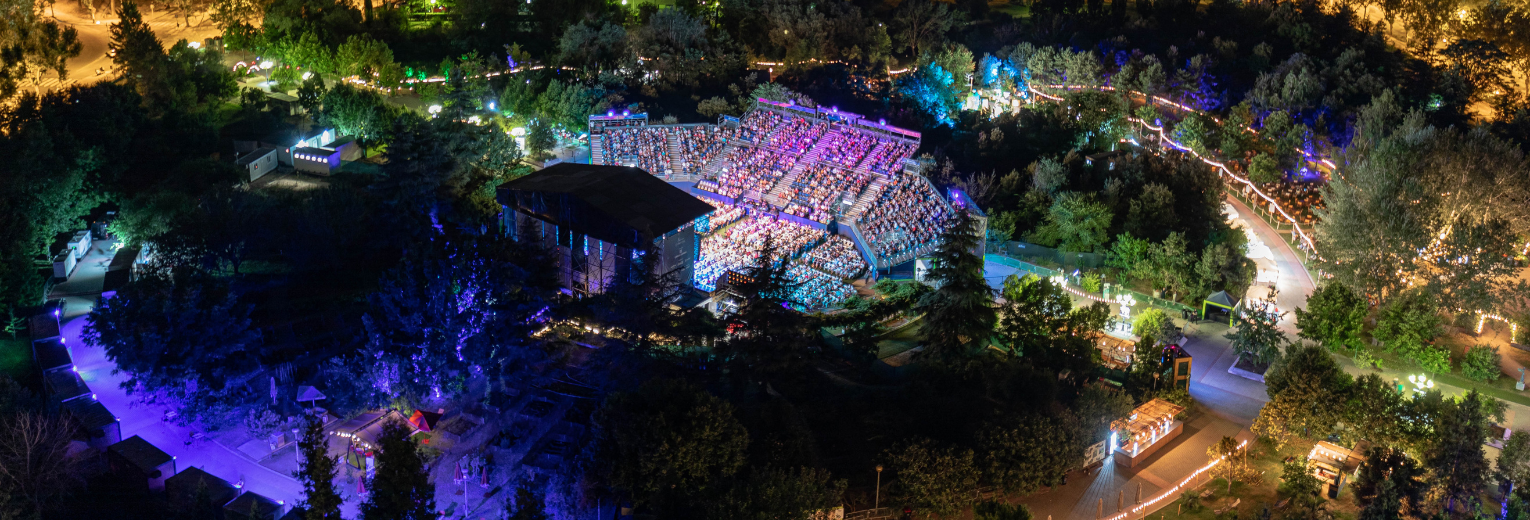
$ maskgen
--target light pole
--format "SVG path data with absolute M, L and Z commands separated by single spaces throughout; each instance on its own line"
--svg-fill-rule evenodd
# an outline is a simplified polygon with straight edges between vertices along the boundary
M 880 480 L 880 475 L 883 470 L 883 466 L 878 464 L 875 468 L 876 472 L 876 486 L 874 496 L 874 509 L 879 509 Z

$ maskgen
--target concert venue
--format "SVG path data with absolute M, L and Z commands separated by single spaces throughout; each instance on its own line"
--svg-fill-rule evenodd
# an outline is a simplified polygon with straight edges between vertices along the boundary
M 939 226 L 953 205 L 919 173 L 921 165 L 911 157 L 920 144 L 920 134 L 832 108 L 809 107 L 760 99 L 742 118 L 722 117 L 717 124 L 649 124 L 646 114 L 609 113 L 590 117 L 592 164 L 638 167 L 714 206 L 716 210 L 696 220 L 697 250 L 691 283 L 697 289 L 711 292 L 728 272 L 741 272 L 754 263 L 767 235 L 791 263 L 790 276 L 799 284 L 793 299 L 805 309 L 829 308 L 855 294 L 851 281 L 875 278 L 878 270 L 887 270 L 928 253 L 935 246 Z

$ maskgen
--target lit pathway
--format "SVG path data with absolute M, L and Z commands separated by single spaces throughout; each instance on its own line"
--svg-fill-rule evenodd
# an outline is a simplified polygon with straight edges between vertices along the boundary
M 114 373 L 116 366 L 104 356 L 104 349 L 88 345 L 80 338 L 86 319 L 102 286 L 102 276 L 111 258 L 109 254 L 111 241 L 96 241 L 90 254 L 83 260 L 71 280 L 56 287 L 53 295 L 67 300 L 61 332 L 82 377 L 100 402 L 120 420 L 121 435 L 123 439 L 138 435 L 175 458 L 177 471 L 197 467 L 231 483 L 244 482 L 246 490 L 292 505 L 302 498 L 302 487 L 296 480 L 265 467 L 246 455 L 208 439 L 188 443 L 193 430 L 162 421 L 167 406 L 144 404 L 128 394 L 119 386 L 128 377 L 122 373 Z

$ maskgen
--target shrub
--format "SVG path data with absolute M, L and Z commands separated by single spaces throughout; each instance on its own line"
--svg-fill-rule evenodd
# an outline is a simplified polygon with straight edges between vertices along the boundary
M 1501 356 L 1496 347 L 1485 345 L 1474 345 L 1467 350 L 1460 364 L 1464 376 L 1475 381 L 1490 382 L 1497 379 L 1501 374 L 1500 362 Z
M 1138 314 L 1133 320 L 1133 334 L 1139 337 L 1144 337 L 1151 336 L 1157 338 L 1162 332 L 1166 324 L 1172 327 L 1172 320 L 1163 310 L 1156 308 L 1150 308 Z
M 1084 291 L 1095 294 L 1102 293 L 1103 277 L 1097 273 L 1084 274 L 1080 279 L 1080 285 Z

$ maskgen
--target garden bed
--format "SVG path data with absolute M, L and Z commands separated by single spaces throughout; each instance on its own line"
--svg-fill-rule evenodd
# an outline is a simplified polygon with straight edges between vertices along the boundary
M 1237 360 L 1233 365 L 1229 367 L 1228 372 L 1235 375 L 1263 383 L 1265 380 L 1264 374 L 1268 371 L 1270 364 L 1257 364 L 1253 362 L 1244 360 L 1240 355 Z

